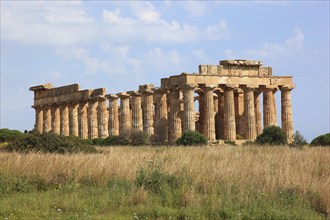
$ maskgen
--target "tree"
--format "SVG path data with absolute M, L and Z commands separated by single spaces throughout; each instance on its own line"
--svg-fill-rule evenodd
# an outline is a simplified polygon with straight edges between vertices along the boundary
M 272 145 L 282 145 L 287 144 L 287 137 L 284 131 L 279 127 L 272 125 L 274 126 L 271 126 L 264 128 L 262 134 L 261 134 L 257 137 L 256 142 L 261 145 L 267 144 Z

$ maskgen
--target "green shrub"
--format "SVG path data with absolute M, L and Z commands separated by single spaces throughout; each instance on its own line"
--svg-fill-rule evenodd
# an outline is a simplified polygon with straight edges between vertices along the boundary
M 8 144 L 5 148 L 5 150 L 10 151 L 16 151 L 25 153 L 30 152 L 58 153 L 65 154 L 63 153 L 85 152 L 87 153 L 96 152 L 96 150 L 93 146 L 86 143 L 86 141 L 82 140 L 77 137 L 73 136 L 65 137 L 67 136 L 56 135 L 52 133 L 45 133 L 43 134 L 27 134 L 19 138 Z
M 190 145 L 203 145 L 207 144 L 207 140 L 205 136 L 196 131 L 194 131 L 188 130 L 184 132 L 181 137 L 177 139 L 176 144 L 179 145 L 185 145 L 183 146 Z
M 303 136 L 299 131 L 296 131 L 293 136 L 293 141 L 294 142 L 290 143 L 290 147 L 301 148 L 303 146 L 308 144 L 306 140 Z
M 92 140 L 92 144 L 94 145 L 98 145 L 99 146 L 103 145 L 104 139 L 102 138 L 96 138 Z
M 147 133 L 143 131 L 133 131 L 135 132 L 131 132 L 130 137 L 131 140 L 131 144 L 135 146 L 148 145 L 150 144 L 150 138 L 148 134 L 149 133 Z
M 1 129 L 0 130 L 0 143 L 5 142 L 9 142 L 14 140 L 25 135 L 26 134 L 19 132 L 21 131 L 16 130 L 12 130 L 5 128 Z
M 102 146 L 113 146 L 124 145 L 128 145 L 130 144 L 129 140 L 125 137 L 121 136 L 110 136 L 106 138 L 105 138 L 103 142 Z
M 256 142 L 261 145 L 267 144 L 272 145 L 282 145 L 287 144 L 287 137 L 284 131 L 279 127 L 272 125 L 274 126 L 271 126 L 264 128 L 262 134 L 261 134 L 257 137 Z
M 225 139 L 224 143 L 229 145 L 236 146 L 238 145 L 234 142 L 236 141 L 226 140 Z
M 330 133 L 326 133 L 328 134 L 321 135 L 313 139 L 310 145 L 313 146 L 330 146 Z

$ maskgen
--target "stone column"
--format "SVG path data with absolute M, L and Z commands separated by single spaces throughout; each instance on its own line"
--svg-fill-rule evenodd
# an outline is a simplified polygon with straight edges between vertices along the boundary
M 44 134 L 46 131 L 46 133 L 51 131 L 51 107 L 49 106 L 44 106 L 43 113 L 43 130 Z
M 79 122 L 78 115 L 78 103 L 72 103 L 69 107 L 69 134 L 73 136 L 79 136 L 79 129 L 78 120 Z
M 65 136 L 69 136 L 69 109 L 67 104 L 65 103 L 63 103 L 60 107 L 60 134 Z
M 88 110 L 87 111 L 88 106 L 87 101 L 82 101 L 84 102 L 79 103 L 78 112 L 78 125 L 79 137 L 82 139 L 88 139 L 88 112 L 87 114 Z
M 203 129 L 203 133 L 208 140 L 211 141 L 215 141 L 215 124 L 214 117 L 215 115 L 214 108 L 213 91 L 215 87 L 214 85 L 206 85 L 203 87 L 204 91 L 204 111 L 205 115 L 204 116 Z
M 155 98 L 155 118 L 154 125 L 155 129 L 156 139 L 158 143 L 164 143 L 168 141 L 168 116 L 167 95 L 167 90 L 162 89 L 160 88 L 161 89 L 156 89 L 154 90 Z
M 205 107 L 204 106 L 204 92 L 201 90 L 197 90 L 197 92 L 199 96 L 198 95 L 199 111 L 199 128 L 198 132 L 202 134 L 203 133 L 204 121 L 205 112 L 204 111 Z
M 282 128 L 286 134 L 287 136 L 288 141 L 290 144 L 293 140 L 293 124 L 292 115 L 291 96 L 291 90 L 295 87 L 291 86 L 283 86 L 279 89 L 281 89 L 281 114 Z
M 109 134 L 108 129 L 108 113 L 106 99 L 104 96 L 99 96 L 97 97 L 98 103 L 97 111 L 98 123 L 98 137 L 100 138 L 104 138 L 108 137 Z
M 42 107 L 38 106 L 33 106 L 34 109 L 35 107 L 35 114 L 36 112 L 35 121 L 35 129 L 36 133 L 42 133 L 43 131 L 43 111 Z
M 129 105 L 129 94 L 125 92 L 121 93 L 118 93 L 117 95 L 120 99 L 120 125 L 119 130 L 120 134 L 124 134 L 125 132 L 129 132 L 131 128 L 131 117 Z
M 235 114 L 234 95 L 234 89 L 237 88 L 236 86 L 232 85 L 226 85 L 224 95 L 225 93 L 224 102 L 224 139 L 227 140 L 236 140 L 236 131 Z
M 183 131 L 191 130 L 194 131 L 195 129 L 195 119 L 194 100 L 194 90 L 197 86 L 198 85 L 190 84 L 185 84 L 183 87 L 183 97 L 184 101 L 183 120 Z
M 218 121 L 217 124 L 217 135 L 219 139 L 224 139 L 224 91 L 219 89 L 215 92 L 217 92 L 218 98 L 218 111 L 216 120 Z
M 245 127 L 244 125 L 245 131 L 245 136 L 244 134 L 245 139 L 251 140 L 255 140 L 256 138 L 256 124 L 254 100 L 254 91 L 255 87 L 245 86 L 247 87 L 243 87 L 244 93 L 244 117 Z
M 143 119 L 143 130 L 149 134 L 151 137 L 154 133 L 153 120 L 154 111 L 153 110 L 153 91 L 152 91 L 148 89 L 140 90 L 141 94 L 142 92 L 142 96 L 143 102 L 142 100 Z
M 60 110 L 59 106 L 55 105 L 51 106 L 52 123 L 52 130 L 54 134 L 60 135 L 61 131 L 61 129 L 60 124 L 61 126 L 60 117 Z
M 261 134 L 262 132 L 262 118 L 261 111 L 260 100 L 260 96 L 261 92 L 260 89 L 256 89 L 254 92 L 254 102 L 255 110 L 256 126 L 256 134 L 257 136 Z
M 136 91 L 128 93 L 131 97 L 132 118 L 132 130 L 135 131 L 143 131 L 143 123 L 142 116 L 143 118 L 142 111 L 142 107 L 141 94 Z
M 236 129 L 236 133 L 240 135 L 242 138 L 244 135 L 244 130 L 245 132 L 244 123 L 245 125 L 244 118 L 243 114 L 244 112 L 244 93 L 242 89 L 240 88 L 239 88 L 234 91 L 235 109 L 235 115 Z
M 118 96 L 116 95 L 110 94 L 105 96 L 109 99 L 109 117 L 108 128 L 109 136 L 115 136 L 119 135 L 119 127 L 118 102 Z
M 169 95 L 170 99 L 169 101 L 170 105 L 169 120 L 169 140 L 171 143 L 175 143 L 175 142 L 182 134 L 181 118 L 179 117 L 180 111 L 180 90 L 177 88 L 173 88 L 172 90 L 171 88 Z
M 93 139 L 98 138 L 98 124 L 97 113 L 97 109 L 98 103 L 96 99 L 90 99 L 88 102 L 88 137 L 89 139 Z
M 263 89 L 263 112 L 264 124 L 264 128 L 269 127 L 267 126 L 277 125 L 276 120 L 275 104 L 274 101 L 275 100 L 274 95 L 274 90 L 278 88 L 275 86 L 268 86 Z

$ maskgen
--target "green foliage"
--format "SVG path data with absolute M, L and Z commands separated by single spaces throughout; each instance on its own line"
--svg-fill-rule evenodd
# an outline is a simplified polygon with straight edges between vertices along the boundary
M 92 144 L 95 145 L 96 145 L 100 146 L 104 144 L 104 139 L 102 138 L 96 138 L 92 140 Z
M 190 145 L 205 145 L 207 144 L 207 140 L 205 136 L 196 131 L 194 131 L 188 130 L 184 132 L 181 137 L 177 139 L 176 144 L 179 145 L 185 145 L 183 146 Z
M 271 126 L 264 128 L 262 134 L 261 134 L 257 137 L 256 142 L 261 145 L 267 144 L 272 145 L 283 145 L 287 144 L 287 137 L 284 131 L 279 127 L 272 125 L 274 126 Z
M 148 134 L 149 133 L 147 133 L 143 131 L 133 131 L 135 132 L 131 132 L 130 136 L 131 142 L 132 145 L 136 146 L 149 145 L 150 143 L 150 138 Z
M 326 133 L 328 134 L 321 135 L 315 138 L 314 138 L 310 144 L 312 146 L 330 146 L 330 133 Z
M 234 142 L 236 141 L 226 140 L 225 139 L 224 143 L 229 145 L 236 146 L 238 145 Z
M 52 133 L 45 133 L 43 134 L 27 134 L 22 137 L 18 138 L 12 142 L 8 144 L 5 148 L 5 150 L 10 151 L 16 151 L 25 153 L 33 151 L 39 152 L 50 153 L 59 153 L 63 154 L 66 153 L 85 152 L 87 153 L 96 152 L 96 150 L 93 146 L 86 143 L 86 141 L 82 140 L 77 137 L 73 136 L 65 137 L 67 136 L 56 135 Z
M 127 131 L 128 132 L 123 132 L 118 136 L 110 136 L 102 140 L 101 141 L 99 137 L 96 142 L 98 142 L 98 145 L 103 146 L 117 146 L 132 145 L 136 146 L 149 145 L 150 143 L 150 138 L 148 134 L 146 132 L 142 131 L 135 131 L 131 132 Z
M 308 144 L 306 140 L 302 134 L 298 131 L 296 131 L 293 135 L 293 141 L 294 142 L 290 143 L 290 147 L 301 148 L 303 146 Z
M 16 130 L 12 130 L 5 128 L 1 129 L 0 130 L 0 143 L 5 142 L 10 142 L 16 139 L 25 135 L 26 134 L 19 132 L 21 131 Z
M 115 146 L 128 145 L 130 144 L 129 140 L 125 137 L 121 136 L 110 136 L 106 138 L 105 138 L 102 144 L 102 146 Z

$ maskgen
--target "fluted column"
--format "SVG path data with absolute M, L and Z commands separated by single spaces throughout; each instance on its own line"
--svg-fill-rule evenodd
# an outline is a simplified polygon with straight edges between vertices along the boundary
M 154 111 L 153 110 L 153 91 L 152 91 L 148 89 L 144 90 L 141 90 L 142 96 L 143 102 L 142 100 L 143 119 L 143 130 L 149 134 L 151 137 L 154 133 L 153 120 Z
M 42 133 L 43 131 L 43 111 L 42 107 L 38 106 L 33 108 L 35 108 L 35 114 L 36 112 L 35 119 L 35 129 L 36 133 Z
M 287 136 L 288 142 L 291 143 L 293 139 L 293 124 L 292 115 L 291 96 L 291 90 L 295 87 L 291 86 L 284 86 L 280 88 L 281 90 L 281 114 L 282 128 L 286 134 Z
M 60 107 L 60 134 L 65 136 L 69 136 L 69 112 L 68 105 L 65 103 L 63 103 Z
M 132 130 L 135 131 L 143 131 L 142 108 L 141 94 L 137 92 L 132 92 L 130 93 L 131 97 L 131 101 L 132 115 Z
M 169 138 L 171 143 L 173 143 L 180 137 L 182 133 L 181 118 L 179 117 L 180 111 L 180 90 L 177 88 L 173 88 L 172 90 L 171 88 L 169 95 L 170 99 L 169 101 L 170 105 L 169 120 Z
M 44 106 L 43 113 L 43 130 L 44 134 L 46 131 L 46 133 L 50 131 L 51 131 L 51 107 L 49 106 Z
M 84 102 L 80 102 L 78 108 L 78 125 L 79 137 L 82 139 L 88 139 L 88 106 L 87 101 L 82 101 Z
M 261 134 L 262 132 L 262 118 L 261 111 L 260 100 L 260 96 L 261 92 L 260 89 L 256 89 L 254 92 L 254 102 L 255 110 L 256 126 L 256 134 L 257 136 Z
M 78 114 L 78 103 L 71 103 L 69 107 L 69 134 L 73 136 L 79 136 Z
M 97 114 L 98 120 L 98 137 L 102 138 L 106 138 L 108 135 L 108 113 L 106 99 L 104 96 L 100 96 L 96 99 L 98 100 Z
M 120 134 L 130 131 L 131 127 L 131 117 L 129 105 L 129 94 L 125 92 L 121 93 L 118 93 L 117 95 L 120 99 L 120 125 L 119 130 Z
M 199 96 L 198 96 L 199 112 L 199 127 L 198 131 L 202 134 L 203 133 L 204 123 L 205 113 L 204 109 L 205 111 L 204 102 L 204 92 L 202 90 L 198 90 L 197 92 Z
M 119 135 L 119 127 L 118 102 L 118 96 L 113 94 L 106 95 L 106 96 L 109 100 L 109 117 L 108 128 L 109 136 L 115 136 Z
M 168 116 L 167 95 L 167 90 L 160 89 L 156 89 L 154 90 L 155 98 L 155 119 L 154 123 L 156 138 L 157 142 L 162 143 L 168 141 Z
M 236 132 L 235 113 L 234 94 L 234 89 L 237 87 L 233 85 L 227 85 L 225 88 L 225 93 L 224 102 L 225 100 L 224 107 L 224 138 L 227 140 L 236 140 Z
M 55 105 L 54 105 L 52 106 L 51 107 L 52 123 L 52 129 L 50 129 L 54 132 L 52 133 L 59 135 L 61 133 L 61 129 L 60 124 L 61 124 L 60 119 L 60 110 L 59 106 Z
M 267 126 L 277 125 L 276 120 L 275 104 L 274 101 L 275 100 L 274 95 L 274 90 L 278 87 L 270 86 L 269 87 L 265 87 L 263 90 L 263 112 L 264 124 L 264 128 L 269 127 Z
M 195 119 L 194 100 L 194 90 L 197 86 L 198 85 L 190 84 L 185 84 L 183 87 L 183 97 L 184 101 L 183 120 L 183 131 L 191 130 L 194 131 L 195 129 Z
M 206 85 L 202 88 L 204 89 L 204 94 L 203 99 L 204 97 L 204 110 L 205 116 L 204 114 L 203 130 L 203 134 L 207 137 L 209 141 L 215 141 L 215 122 L 214 118 L 215 114 L 214 110 L 214 106 L 213 91 L 215 87 L 214 85 Z
M 88 137 L 89 139 L 93 139 L 98 138 L 98 126 L 97 109 L 98 103 L 96 99 L 90 99 L 88 102 Z
M 216 121 L 217 119 L 217 135 L 219 139 L 224 139 L 224 92 L 225 91 L 217 89 L 218 101 L 218 111 Z
M 243 137 L 244 135 L 245 128 L 244 127 L 245 124 L 243 115 L 244 109 L 244 93 L 242 89 L 239 88 L 234 91 L 235 109 L 235 116 L 236 130 L 236 134 L 238 134 Z
M 244 134 L 245 139 L 251 140 L 255 140 L 256 138 L 256 124 L 254 100 L 254 87 L 245 86 L 247 87 L 243 87 L 244 93 L 244 117 L 245 127 L 244 125 L 245 131 L 245 136 Z

